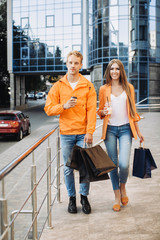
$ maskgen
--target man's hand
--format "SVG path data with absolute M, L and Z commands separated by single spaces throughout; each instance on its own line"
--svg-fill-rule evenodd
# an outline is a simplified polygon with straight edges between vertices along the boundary
M 84 142 L 90 144 L 92 144 L 93 140 L 93 135 L 89 133 L 87 133 L 84 138 Z
M 72 98 L 68 100 L 63 106 L 64 109 L 68 109 L 74 107 L 76 104 L 77 100 L 73 98 Z

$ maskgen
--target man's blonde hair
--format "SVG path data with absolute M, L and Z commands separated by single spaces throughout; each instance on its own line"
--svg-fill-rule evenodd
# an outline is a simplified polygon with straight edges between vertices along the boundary
M 75 50 L 70 52 L 69 53 L 67 56 L 67 60 L 68 62 L 68 58 L 72 55 L 73 55 L 80 58 L 82 64 L 83 59 L 83 55 L 78 51 Z

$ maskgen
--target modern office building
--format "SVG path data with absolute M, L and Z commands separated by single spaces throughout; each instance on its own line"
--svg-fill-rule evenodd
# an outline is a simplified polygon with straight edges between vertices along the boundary
M 29 74 L 49 74 L 55 76 L 64 74 L 66 71 L 66 56 L 72 50 L 78 50 L 84 55 L 82 74 L 91 74 L 91 80 L 94 84 L 98 92 L 100 85 L 103 84 L 103 75 L 106 67 L 109 61 L 114 58 L 118 58 L 123 62 L 129 81 L 135 86 L 136 96 L 138 101 L 152 95 L 158 94 L 157 89 L 160 89 L 160 5 L 160 1 L 156 0 L 24 0 L 8 0 L 8 69 L 10 73 L 11 85 L 11 109 L 24 104 L 25 86 L 25 76 Z
M 90 0 L 89 6 L 93 6 L 89 10 L 89 56 L 88 65 L 90 69 L 93 69 L 92 73 L 95 84 L 98 90 L 100 84 L 100 80 L 102 80 L 104 72 L 109 61 L 114 58 L 120 59 L 124 64 L 128 79 L 135 87 L 137 102 L 151 95 L 154 96 L 160 94 L 160 1 L 156 0 L 104 0 L 94 1 Z

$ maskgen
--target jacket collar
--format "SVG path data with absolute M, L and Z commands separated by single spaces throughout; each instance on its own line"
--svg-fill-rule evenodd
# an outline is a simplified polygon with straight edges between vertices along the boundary
M 80 80 L 79 80 L 77 85 L 75 89 L 79 88 L 80 87 L 86 87 L 88 84 L 85 77 L 79 73 Z M 59 80 L 60 81 L 71 87 L 67 78 L 67 74 L 68 75 L 67 73 L 64 77 Z

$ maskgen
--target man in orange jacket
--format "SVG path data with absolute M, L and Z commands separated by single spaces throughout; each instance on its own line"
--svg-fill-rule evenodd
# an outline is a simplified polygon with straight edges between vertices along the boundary
M 95 130 L 96 122 L 96 105 L 97 101 L 96 94 L 93 84 L 78 72 L 82 67 L 82 63 L 83 57 L 81 53 L 77 51 L 73 51 L 68 54 L 66 63 L 68 71 L 66 75 L 53 85 L 49 92 L 44 110 L 48 116 L 60 115 L 59 122 L 60 128 L 61 146 L 63 155 L 64 165 L 64 172 L 65 182 L 68 193 L 69 198 L 68 213 L 77 213 L 76 200 L 76 196 L 75 183 L 73 169 L 66 166 L 66 162 L 67 162 L 72 149 L 75 144 L 81 147 L 86 143 L 91 144 L 93 140 L 93 134 Z M 82 210 L 85 214 L 89 214 L 91 211 L 91 207 L 88 200 L 87 196 L 89 193 L 89 183 L 80 183 L 80 192 L 81 198 Z

